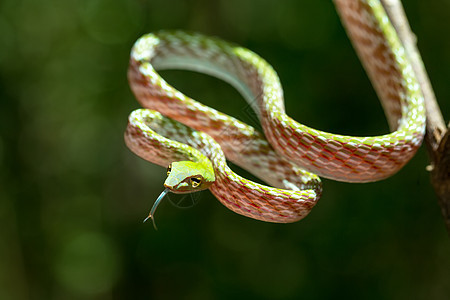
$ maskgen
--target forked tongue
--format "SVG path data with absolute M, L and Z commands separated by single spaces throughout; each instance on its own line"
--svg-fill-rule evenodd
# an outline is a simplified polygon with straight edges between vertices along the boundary
M 155 212 L 159 204 L 164 197 L 169 193 L 170 189 L 169 188 L 165 188 L 154 203 L 148 216 L 144 219 L 143 223 L 144 223 L 150 218 L 152 219 L 153 225 L 156 231 L 157 229 L 157 228 L 154 217 Z

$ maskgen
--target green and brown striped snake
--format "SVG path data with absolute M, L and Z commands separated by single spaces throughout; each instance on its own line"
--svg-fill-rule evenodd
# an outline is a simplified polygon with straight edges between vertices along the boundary
M 263 59 L 251 51 L 216 38 L 182 32 L 162 32 L 144 35 L 137 41 L 132 49 L 128 75 L 132 91 L 143 107 L 131 113 L 125 135 L 126 145 L 143 159 L 168 168 L 164 191 L 156 201 L 149 215 L 152 219 L 157 205 L 168 192 L 185 193 L 209 189 L 222 204 L 236 213 L 262 221 L 282 223 L 295 222 L 305 217 L 320 198 L 323 189 L 319 176 L 345 182 L 368 182 L 384 179 L 395 173 L 409 161 L 421 144 L 425 129 L 425 108 L 421 91 L 401 43 L 379 0 L 334 0 L 337 10 L 351 40 L 381 101 L 392 132 L 381 136 L 361 137 L 346 136 L 319 131 L 298 123 L 285 113 L 283 93 L 280 81 L 274 69 Z M 178 69 L 201 72 L 224 80 L 236 88 L 255 110 L 263 127 L 264 135 L 245 123 L 193 100 L 175 89 L 162 79 L 155 70 Z M 255 183 L 236 174 L 226 165 L 228 160 L 247 170 L 271 186 Z

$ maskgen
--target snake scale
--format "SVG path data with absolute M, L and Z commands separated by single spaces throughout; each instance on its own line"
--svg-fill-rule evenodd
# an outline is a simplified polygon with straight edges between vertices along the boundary
M 128 76 L 132 91 L 144 109 L 139 109 L 131 113 L 125 135 L 126 144 L 134 153 L 151 162 L 168 168 L 164 191 L 157 200 L 149 216 L 153 218 L 156 207 L 167 192 L 188 193 L 209 188 L 216 198 L 229 209 L 241 215 L 268 222 L 286 223 L 300 220 L 308 214 L 321 196 L 322 188 L 319 176 L 345 182 L 368 182 L 384 179 L 395 173 L 407 163 L 421 144 L 425 129 L 425 109 L 421 91 L 401 43 L 379 0 L 334 0 L 337 11 L 380 99 L 392 132 L 381 136 L 356 137 L 333 134 L 313 129 L 299 123 L 286 115 L 281 83 L 274 69 L 263 59 L 249 50 L 218 39 L 193 33 L 164 31 L 145 35 L 136 42 L 131 53 Z M 200 103 L 176 90 L 160 77 L 155 70 L 178 69 L 196 71 L 222 79 L 236 88 L 255 110 L 263 127 L 264 135 L 243 122 Z M 253 182 L 234 173 L 227 165 L 227 159 L 260 178 L 270 186 Z

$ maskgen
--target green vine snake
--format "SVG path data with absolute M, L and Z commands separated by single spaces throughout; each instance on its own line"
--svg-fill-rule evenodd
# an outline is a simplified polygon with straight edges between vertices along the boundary
M 262 221 L 282 223 L 298 221 L 307 215 L 321 197 L 322 187 L 319 176 L 346 182 L 368 182 L 384 179 L 395 173 L 407 163 L 421 144 L 425 129 L 425 111 L 423 98 L 414 73 L 397 35 L 379 0 L 334 0 L 338 13 L 380 99 L 392 132 L 381 136 L 356 137 L 327 133 L 307 127 L 290 118 L 285 112 L 283 93 L 280 81 L 274 69 L 263 59 L 249 50 L 218 39 L 185 32 L 161 32 L 145 35 L 136 42 L 131 53 L 128 77 L 132 91 L 143 107 L 131 113 L 125 135 L 126 144 L 135 153 L 146 160 L 168 168 L 164 191 L 156 201 L 148 217 L 153 218 L 156 207 L 167 192 L 186 193 L 209 189 L 221 203 L 236 213 Z M 262 125 L 264 134 L 236 119 L 195 101 L 169 85 L 155 70 L 176 69 L 197 71 L 217 77 L 229 83 L 239 91 L 256 112 Z M 227 165 L 228 159 L 262 179 L 267 185 L 256 183 L 237 175 Z

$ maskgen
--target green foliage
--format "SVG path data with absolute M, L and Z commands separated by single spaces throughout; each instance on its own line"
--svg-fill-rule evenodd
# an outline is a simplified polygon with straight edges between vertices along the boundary
M 284 225 L 264 223 L 239 216 L 226 209 L 208 192 L 199 193 L 199 203 L 191 209 L 182 210 L 172 207 L 169 201 L 162 203 L 158 212 L 159 231 L 154 231 L 150 223 L 140 223 L 163 188 L 166 170 L 137 158 L 124 145 L 123 134 L 128 114 L 139 106 L 129 89 L 126 74 L 129 52 L 134 41 L 144 33 L 164 29 L 192 30 L 221 37 L 251 49 L 271 63 L 280 76 L 285 92 L 287 111 L 292 117 L 312 127 L 342 134 L 369 135 L 385 133 L 388 129 L 381 107 L 329 1 L 207 0 L 106 0 L 62 1 L 1 0 L 0 5 L 0 238 L 0 299 L 238 299 L 360 298 L 367 299 L 446 299 L 450 293 L 450 246 L 425 167 L 428 161 L 424 149 L 398 174 L 382 182 L 358 185 L 324 181 L 324 195 L 309 217 L 297 223 Z M 448 1 L 427 1 L 409 0 L 404 3 L 444 115 L 449 116 L 450 43 L 444 32 L 450 32 L 450 5 Z M 188 95 L 256 126 L 255 119 L 237 93 L 224 83 L 206 76 L 187 72 L 165 71 L 164 78 Z

